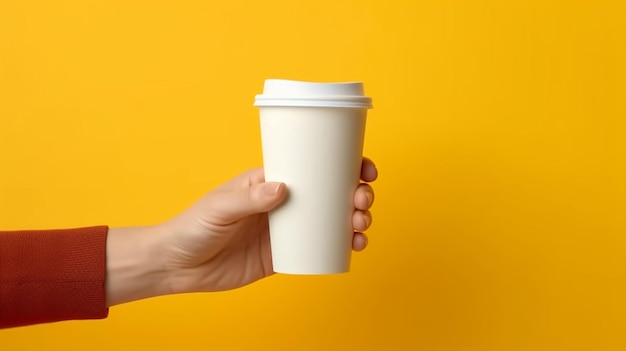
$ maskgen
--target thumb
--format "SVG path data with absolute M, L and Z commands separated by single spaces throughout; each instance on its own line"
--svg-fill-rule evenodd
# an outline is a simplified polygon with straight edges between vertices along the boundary
M 285 200 L 287 194 L 287 190 L 284 183 L 272 182 L 258 183 L 245 188 L 241 188 L 231 192 L 225 193 L 221 203 L 220 218 L 226 221 L 235 221 L 247 216 L 258 213 L 267 212 L 275 207 Z

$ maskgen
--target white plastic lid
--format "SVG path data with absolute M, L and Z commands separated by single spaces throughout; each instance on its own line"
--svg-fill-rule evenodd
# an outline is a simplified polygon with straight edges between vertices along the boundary
M 324 83 L 306 82 L 289 80 L 273 79 L 267 79 L 264 85 L 263 94 L 256 95 L 254 106 L 262 107 L 271 106 L 308 107 L 332 107 L 355 108 L 372 108 L 372 99 L 364 95 L 363 86 L 362 82 Z

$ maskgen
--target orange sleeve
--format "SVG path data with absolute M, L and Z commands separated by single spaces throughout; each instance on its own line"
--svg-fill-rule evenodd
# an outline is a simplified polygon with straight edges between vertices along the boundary
M 105 300 L 106 242 L 108 227 L 100 226 L 78 229 L 0 232 L 0 328 L 12 327 L 65 320 L 86 319 L 99 319 L 107 317 L 108 311 Z

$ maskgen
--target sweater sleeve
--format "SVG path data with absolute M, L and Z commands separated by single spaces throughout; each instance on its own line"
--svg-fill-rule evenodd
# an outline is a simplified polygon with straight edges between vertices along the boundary
M 106 248 L 107 226 L 57 230 L 0 232 L 0 328 L 12 327 L 65 320 L 106 318 L 108 314 L 105 298 Z

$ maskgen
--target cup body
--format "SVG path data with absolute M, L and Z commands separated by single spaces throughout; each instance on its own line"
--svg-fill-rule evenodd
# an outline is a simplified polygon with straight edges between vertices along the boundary
M 269 213 L 270 238 L 274 271 L 278 273 L 297 274 L 330 274 L 348 272 L 350 268 L 353 235 L 352 218 L 354 210 L 353 195 L 359 183 L 368 103 L 354 103 L 361 97 L 357 94 L 349 95 L 334 83 L 329 84 L 332 94 L 319 83 L 312 83 L 314 92 L 289 90 L 280 94 L 268 90 L 266 81 L 265 100 L 258 96 L 256 105 L 260 107 L 260 119 L 265 180 L 286 183 L 288 196 L 285 202 Z M 351 85 L 350 89 L 359 88 L 362 94 L 360 83 L 344 83 Z M 310 83 L 294 82 L 301 85 Z

